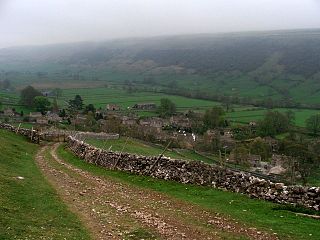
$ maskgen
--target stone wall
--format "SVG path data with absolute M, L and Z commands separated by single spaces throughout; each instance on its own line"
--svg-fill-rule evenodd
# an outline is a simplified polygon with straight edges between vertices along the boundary
M 92 163 L 110 169 L 115 169 L 141 175 L 148 175 L 156 178 L 175 181 L 187 184 L 194 184 L 224 189 L 231 191 L 245 194 L 251 197 L 281 203 L 300 205 L 319 211 L 320 197 L 320 187 L 285 186 L 283 183 L 274 183 L 268 180 L 261 179 L 253 176 L 247 173 L 237 172 L 227 169 L 197 161 L 174 160 L 166 158 L 150 157 L 140 156 L 132 154 L 108 151 L 96 148 L 72 137 L 69 137 L 67 143 L 69 148 L 74 154 L 87 162 Z
M 301 205 L 315 210 L 320 211 L 320 187 L 285 186 L 283 183 L 276 183 L 255 177 L 247 173 L 238 172 L 197 161 L 172 160 L 168 158 L 148 157 L 131 154 L 108 151 L 96 148 L 68 135 L 68 138 L 63 137 L 63 141 L 66 140 L 69 148 L 74 154 L 87 162 L 101 166 L 110 169 L 115 169 L 141 175 L 146 175 L 161 179 L 171 180 L 186 184 L 194 184 L 224 189 L 235 192 L 242 193 L 254 198 L 257 198 L 284 204 Z M 0 128 L 8 130 L 24 136 L 35 142 L 40 142 L 41 134 L 34 130 L 14 127 L 8 124 L 0 123 Z M 51 134 L 51 138 L 56 139 L 55 134 Z M 50 140 L 50 136 L 46 139 Z
M 39 143 L 40 140 L 52 142 L 66 142 L 68 137 L 68 136 L 73 135 L 77 136 L 77 138 L 84 139 L 91 138 L 103 140 L 108 140 L 119 139 L 119 134 L 100 133 L 88 132 L 62 131 L 64 130 L 54 130 L 40 131 L 22 128 L 16 127 L 9 124 L 3 123 L 0 122 L 0 128 L 8 130 L 24 136 L 28 138 L 33 142 Z
M 28 138 L 33 142 L 34 142 L 38 143 L 40 139 L 39 136 L 38 132 L 34 130 L 22 128 L 15 127 L 9 124 L 1 123 L 0 124 L 0 128 L 3 129 L 19 134 Z
M 115 134 L 100 132 L 102 133 L 88 132 L 78 132 L 76 133 L 78 138 L 90 138 L 102 140 L 115 140 L 119 139 L 119 134 Z

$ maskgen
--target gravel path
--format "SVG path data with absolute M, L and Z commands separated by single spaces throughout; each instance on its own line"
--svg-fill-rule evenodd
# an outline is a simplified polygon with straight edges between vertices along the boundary
M 116 180 L 108 177 L 98 177 L 88 172 L 75 167 L 65 162 L 57 156 L 56 151 L 59 144 L 45 146 L 37 153 L 36 161 L 43 173 L 55 188 L 62 199 L 69 207 L 73 212 L 77 214 L 91 233 L 94 239 L 178 239 L 197 239 L 201 240 L 210 239 L 277 239 L 277 236 L 270 233 L 265 233 L 253 228 L 249 228 L 233 220 L 225 218 L 217 214 L 157 192 L 136 187 Z

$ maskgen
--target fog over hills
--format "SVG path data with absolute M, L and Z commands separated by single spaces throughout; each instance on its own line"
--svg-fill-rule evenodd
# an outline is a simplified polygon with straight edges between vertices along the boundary
M 233 88 L 242 84 L 269 88 L 262 96 L 285 95 L 286 98 L 295 98 L 295 93 L 290 94 L 290 90 L 299 91 L 300 86 L 316 99 L 320 88 L 320 29 L 311 29 L 309 30 L 298 30 L 238 33 L 212 34 L 205 34 L 125 39 L 112 40 L 101 42 L 85 42 L 36 46 L 8 48 L 0 50 L 0 70 L 5 71 L 11 70 L 18 71 L 49 71 L 47 67 L 43 69 L 43 63 L 47 66 L 51 64 L 60 65 L 75 72 L 88 71 L 93 71 L 99 76 L 99 72 L 109 70 L 141 75 L 141 80 L 147 75 L 157 76 L 163 74 L 176 74 L 178 83 L 183 84 L 183 79 L 178 78 L 181 74 L 202 76 L 207 78 L 206 85 L 213 89 L 220 88 L 228 94 L 228 89 Z M 240 86 L 238 94 L 242 95 L 242 91 Z M 201 89 L 201 79 L 197 83 Z M 222 75 L 226 76 L 221 80 Z
M 320 68 L 320 30 L 293 30 L 287 31 L 256 32 L 248 33 L 205 34 L 146 38 L 126 39 L 113 40 L 102 42 L 86 42 L 50 45 L 8 48 L 0 50 L 0 61 L 3 63 L 15 63 L 15 61 L 28 61 L 26 62 L 51 61 L 72 64 L 83 64 L 94 65 L 103 63 L 107 64 L 114 60 L 119 60 L 128 61 L 132 64 L 139 61 L 152 61 L 158 66 L 165 67 L 175 65 L 201 73 L 221 71 L 233 71 L 237 70 L 243 72 L 252 71 L 260 67 L 268 60 L 273 59 L 275 65 L 281 66 L 283 72 L 310 76 L 318 72 Z

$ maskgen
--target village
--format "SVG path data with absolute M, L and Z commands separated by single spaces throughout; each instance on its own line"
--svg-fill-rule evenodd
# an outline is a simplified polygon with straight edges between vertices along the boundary
M 175 111 L 175 104 L 165 99 L 162 107 L 152 103 L 134 103 L 131 108 L 123 109 L 117 104 L 109 103 L 103 108 L 96 109 L 92 104 L 84 106 L 80 96 L 76 96 L 74 100 L 70 100 L 66 109 L 62 109 L 57 106 L 45 109 L 48 111 L 31 112 L 25 116 L 11 108 L 6 108 L 0 112 L 0 118 L 4 122 L 13 123 L 17 125 L 26 124 L 39 132 L 52 131 L 67 131 L 96 132 L 90 136 L 99 139 L 99 134 L 104 133 L 115 134 L 119 137 L 129 137 L 164 147 L 168 144 L 171 149 L 187 149 L 212 159 L 212 164 L 247 171 L 269 179 L 280 179 L 288 181 L 300 180 L 301 174 L 292 165 L 290 157 L 279 151 L 280 145 L 278 140 L 269 136 L 260 136 L 257 131 L 258 123 L 253 121 L 246 125 L 231 125 L 224 117 L 223 108 L 216 107 L 204 113 L 191 111 L 179 112 Z M 154 112 L 156 116 L 139 116 L 139 111 L 149 111 Z

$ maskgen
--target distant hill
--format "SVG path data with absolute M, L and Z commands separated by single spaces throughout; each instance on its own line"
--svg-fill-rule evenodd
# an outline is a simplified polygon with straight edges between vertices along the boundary
M 46 80 L 48 81 L 58 75 L 71 80 L 89 80 L 93 78 L 101 80 L 122 82 L 129 81 L 155 86 L 213 93 L 218 93 L 236 97 L 244 97 L 258 99 L 284 99 L 292 101 L 313 104 L 320 103 L 320 30 L 292 30 L 288 31 L 254 32 L 246 33 L 210 34 L 128 39 L 99 42 L 89 42 L 29 47 L 23 47 L 0 49 L 0 70 L 4 74 L 13 71 L 45 72 L 48 76 Z M 23 79 L 23 77 L 11 75 L 12 80 Z M 74 79 L 74 73 L 82 76 Z

